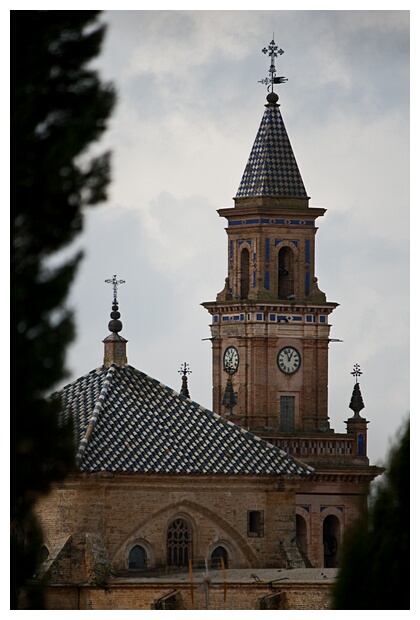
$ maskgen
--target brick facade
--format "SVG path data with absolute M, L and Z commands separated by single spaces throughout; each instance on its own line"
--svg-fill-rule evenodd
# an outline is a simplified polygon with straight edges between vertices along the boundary
M 226 549 L 229 568 L 284 566 L 288 563 L 287 552 L 280 548 L 279 541 L 283 539 L 289 542 L 294 538 L 295 491 L 301 482 L 293 477 L 245 476 L 200 477 L 127 474 L 76 474 L 62 484 L 55 486 L 53 492 L 38 504 L 38 513 L 44 528 L 45 544 L 54 558 L 65 542 L 72 536 L 74 553 L 80 553 L 86 533 L 99 535 L 113 571 L 123 571 L 129 568 L 129 551 L 137 544 L 145 548 L 148 569 L 167 565 L 167 551 L 166 545 L 168 525 L 176 518 L 184 519 L 191 529 L 190 557 L 210 560 L 212 551 L 219 545 Z M 89 570 L 76 573 L 63 562 L 63 575 L 54 574 L 54 582 L 83 581 Z M 258 511 L 263 517 L 263 531 L 259 534 L 249 531 L 249 511 Z M 80 557 L 74 565 L 81 565 Z

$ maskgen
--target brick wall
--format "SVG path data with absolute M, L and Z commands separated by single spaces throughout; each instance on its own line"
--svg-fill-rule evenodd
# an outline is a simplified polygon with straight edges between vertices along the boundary
M 46 595 L 48 609 L 72 610 L 77 609 L 106 610 L 132 610 L 169 609 L 202 610 L 206 609 L 206 598 L 204 590 L 194 589 L 194 603 L 193 605 L 189 585 L 143 586 L 129 584 L 124 586 L 109 584 L 106 589 L 89 587 L 48 587 Z M 272 590 L 266 586 L 250 585 L 242 585 L 228 586 L 225 599 L 223 588 L 210 588 L 208 599 L 210 610 L 242 610 L 263 609 L 318 610 L 330 609 L 331 584 L 307 584 L 286 586 Z

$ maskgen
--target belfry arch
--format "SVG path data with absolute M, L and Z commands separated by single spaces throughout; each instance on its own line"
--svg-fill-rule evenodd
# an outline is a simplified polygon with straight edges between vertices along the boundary
M 290 247 L 284 245 L 278 250 L 277 265 L 277 291 L 279 299 L 288 299 L 291 295 L 296 295 L 294 267 L 295 259 L 293 251 Z
M 240 299 L 247 299 L 249 294 L 250 282 L 250 251 L 246 247 L 241 250 L 240 259 L 240 264 L 241 268 L 240 275 Z

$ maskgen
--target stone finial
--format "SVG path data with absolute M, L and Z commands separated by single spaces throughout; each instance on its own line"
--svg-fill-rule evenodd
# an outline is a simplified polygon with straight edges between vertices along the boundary
M 354 413 L 355 417 L 359 417 L 360 411 L 365 407 L 361 393 L 360 384 L 356 381 L 353 391 L 349 407 Z

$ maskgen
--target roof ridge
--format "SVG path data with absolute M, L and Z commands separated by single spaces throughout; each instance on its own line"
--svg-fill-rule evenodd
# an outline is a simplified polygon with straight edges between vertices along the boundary
M 95 405 L 87 427 L 83 437 L 80 443 L 76 457 L 76 466 L 80 466 L 85 451 L 89 440 L 102 408 L 113 376 L 117 367 L 114 363 L 109 368 L 105 377 L 104 383 L 103 385 L 97 401 Z

